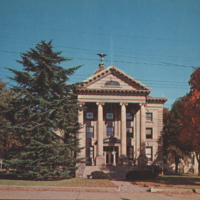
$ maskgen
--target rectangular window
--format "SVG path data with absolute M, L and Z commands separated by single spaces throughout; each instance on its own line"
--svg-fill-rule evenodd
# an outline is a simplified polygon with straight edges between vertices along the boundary
M 134 131 L 133 127 L 128 127 L 130 128 L 126 128 L 127 138 L 134 138 L 134 133 L 133 129 Z
M 152 161 L 152 156 L 153 158 L 152 153 L 152 147 L 148 147 L 150 146 L 146 147 L 146 156 L 148 160 Z
M 146 114 L 146 121 L 153 121 L 153 114 L 149 112 L 147 113 Z
M 133 160 L 134 156 L 134 150 L 133 146 L 127 146 L 127 155 L 129 159 L 129 160 Z
M 89 138 L 94 137 L 94 127 L 86 127 L 86 137 Z
M 87 120 L 91 120 L 94 119 L 94 114 L 91 112 L 87 112 L 86 114 L 86 118 Z
M 86 146 L 91 146 L 92 144 L 92 138 L 86 138 Z
M 128 120 L 132 121 L 133 119 L 133 117 L 131 113 L 127 113 L 126 116 L 126 120 Z
M 107 136 L 114 136 L 114 127 L 109 127 L 107 126 L 106 130 Z
M 106 113 L 106 120 L 113 120 L 114 118 L 114 117 L 113 113 Z
M 103 149 L 103 151 L 109 151 L 109 146 L 104 146 Z
M 152 135 L 153 133 L 152 128 L 146 128 L 146 139 L 152 139 Z

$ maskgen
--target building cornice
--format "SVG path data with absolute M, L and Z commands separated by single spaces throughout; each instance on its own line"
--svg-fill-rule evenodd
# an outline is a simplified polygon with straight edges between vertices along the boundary
M 167 98 L 159 97 L 155 97 L 147 96 L 147 103 L 159 103 L 163 104 L 169 99 Z
M 82 94 L 97 95 L 112 95 L 129 96 L 147 96 L 150 92 L 151 91 L 145 90 L 124 90 L 108 89 L 92 89 L 84 88 L 80 88 L 76 90 L 78 94 Z

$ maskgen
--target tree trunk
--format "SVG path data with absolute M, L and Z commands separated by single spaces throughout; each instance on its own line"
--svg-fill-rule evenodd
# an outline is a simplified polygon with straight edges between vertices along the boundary
M 198 176 L 200 176 L 200 161 L 198 161 Z
M 6 167 L 6 174 L 10 173 L 9 172 L 9 167 Z
M 200 153 L 196 152 L 196 158 L 198 162 L 198 176 L 200 176 Z
M 175 173 L 178 173 L 178 167 L 179 161 L 179 157 L 175 151 Z

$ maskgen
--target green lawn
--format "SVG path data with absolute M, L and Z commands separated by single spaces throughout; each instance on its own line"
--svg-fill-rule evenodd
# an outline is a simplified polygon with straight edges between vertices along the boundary
M 70 179 L 61 180 L 55 181 L 34 181 L 18 180 L 14 180 L 0 179 L 0 185 L 6 185 L 27 186 L 46 186 L 65 187 L 106 187 L 106 188 L 110 187 L 115 188 L 116 186 L 110 181 L 106 179 L 86 179 L 76 178 L 72 178 Z M 184 189 L 182 188 L 191 189 L 200 189 L 200 177 L 191 175 L 172 175 L 166 176 L 159 176 L 158 178 L 150 180 L 140 181 L 138 180 L 133 182 L 133 184 L 136 184 L 143 187 L 144 186 L 154 187 L 159 188 L 170 188 L 172 189 L 177 188 Z
M 200 189 L 200 177 L 192 175 L 187 175 L 183 174 L 185 175 L 166 175 L 157 177 L 156 179 L 143 181 L 134 181 L 135 184 L 142 186 L 148 186 L 160 188 L 177 188 L 184 189 L 182 188 L 193 189 Z
M 18 180 L 14 180 L 0 179 L 0 185 L 8 185 L 25 186 L 46 186 L 65 187 L 107 187 L 117 187 L 113 183 L 106 179 L 87 179 L 75 178 L 71 178 L 73 179 L 69 179 L 54 181 L 34 181 Z

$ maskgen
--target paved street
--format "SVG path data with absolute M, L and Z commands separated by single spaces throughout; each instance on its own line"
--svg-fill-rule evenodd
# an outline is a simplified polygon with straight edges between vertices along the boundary
M 84 190 L 80 192 L 56 191 L 35 190 L 33 191 L 20 190 L 20 189 L 16 190 L 8 189 L 8 190 L 0 188 L 0 199 L 81 199 L 94 199 L 127 200 L 161 200 L 200 200 L 200 195 L 196 194 L 184 194 L 180 195 L 176 194 L 165 194 L 151 193 L 147 191 L 146 192 L 147 188 L 143 187 L 140 187 L 129 182 L 123 181 L 111 181 L 118 186 L 118 191 L 114 192 L 85 192 Z
M 126 200 L 130 199 L 137 200 L 198 200 L 200 199 L 200 195 L 194 195 L 196 194 L 190 195 L 177 195 L 163 194 L 159 194 L 147 192 L 108 192 L 104 193 L 100 192 L 71 192 L 51 191 L 17 191 L 1 190 L 0 193 L 0 198 L 3 199 L 81 199 L 105 199 Z

